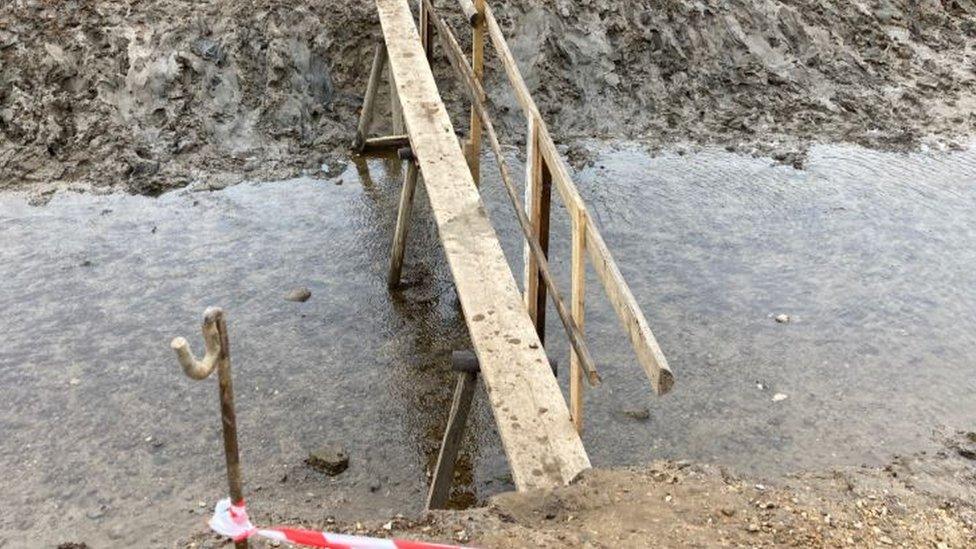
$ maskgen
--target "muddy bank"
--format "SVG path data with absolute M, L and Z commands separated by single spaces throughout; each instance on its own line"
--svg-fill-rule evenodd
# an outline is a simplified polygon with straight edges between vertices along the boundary
M 657 461 L 646 466 L 623 469 L 597 469 L 585 472 L 575 483 L 550 492 L 506 493 L 494 497 L 486 508 L 457 512 L 435 512 L 415 521 L 396 516 L 384 523 L 337 523 L 331 520 L 308 523 L 308 527 L 385 537 L 390 536 L 467 544 L 480 547 L 630 547 L 795 546 L 822 547 L 971 547 L 976 541 L 976 485 L 972 482 L 976 433 L 954 433 L 928 452 L 897 458 L 884 468 L 854 468 L 796 475 L 771 483 L 760 479 L 739 477 L 722 468 L 683 461 Z M 219 547 L 221 543 L 202 533 L 185 542 L 185 547 Z M 277 516 L 267 520 L 286 520 Z
M 0 9 L 0 188 L 30 189 L 42 197 L 60 187 L 114 189 L 152 195 L 193 182 L 219 187 L 245 179 L 275 179 L 314 171 L 331 175 L 353 129 L 379 24 L 371 2 L 310 0 L 291 6 L 268 0 L 191 2 L 176 0 L 48 3 L 35 0 L 14 0 Z M 911 149 L 929 137 L 947 147 L 976 129 L 976 6 L 971 2 L 760 0 L 713 3 L 688 0 L 627 2 L 535 2 L 500 0 L 493 3 L 528 82 L 556 134 L 562 138 L 603 136 L 645 138 L 655 145 L 683 141 L 726 144 L 729 148 L 772 153 L 781 161 L 800 166 L 809 141 L 852 141 L 879 148 Z M 510 140 L 517 141 L 523 128 L 514 99 L 502 86 L 500 70 L 489 62 L 490 89 Z M 437 70 L 445 97 L 455 114 L 463 109 L 444 62 Z

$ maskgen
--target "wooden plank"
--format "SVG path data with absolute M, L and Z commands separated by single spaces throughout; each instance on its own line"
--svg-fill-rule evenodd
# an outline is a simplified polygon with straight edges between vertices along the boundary
M 447 426 L 443 437 L 427 499 L 427 509 L 443 509 L 448 501 L 452 484 L 457 457 L 463 437 L 477 381 L 477 373 L 471 372 L 459 373 L 454 393 Z
M 572 234 L 571 251 L 571 304 L 573 317 L 582 332 L 584 328 L 585 313 L 586 233 L 585 211 L 578 211 L 572 220 L 571 229 Z M 569 400 L 570 414 L 578 433 L 582 433 L 583 425 L 583 373 L 577 353 L 571 349 L 570 366 L 570 396 Z
M 372 121 L 375 108 L 375 101 L 386 58 L 385 46 L 382 44 L 377 44 L 375 50 L 366 92 L 355 139 L 353 149 L 358 152 L 363 152 L 368 140 L 367 138 Z
M 482 369 L 482 375 L 516 487 L 521 490 L 566 484 L 591 465 L 569 417 L 569 412 L 523 304 L 514 279 L 472 179 L 453 128 L 420 45 L 419 36 L 406 0 L 376 0 L 394 79 L 402 103 L 406 127 L 423 176 L 431 208 L 459 296 L 468 330 Z
M 414 162 L 409 161 L 398 209 L 398 213 L 391 253 L 391 260 L 388 278 L 388 287 L 392 289 L 399 285 L 405 253 L 406 241 L 410 223 L 413 201 L 418 175 L 418 168 Z
M 528 117 L 538 121 L 538 138 L 541 155 L 551 170 L 555 186 L 560 193 L 572 217 L 582 212 L 585 216 L 587 225 L 587 247 L 598 275 L 615 310 L 635 350 L 638 361 L 648 376 L 657 395 L 666 394 L 673 387 L 674 379 L 666 359 L 643 314 L 632 295 L 584 204 L 554 143 L 534 101 L 521 75 L 501 29 L 490 7 L 485 7 L 485 20 L 490 38 L 513 88 L 517 99 Z
M 624 329 L 631 341 L 639 362 L 650 380 L 653 388 L 658 395 L 664 395 L 673 388 L 674 379 L 666 358 L 633 296 L 592 219 L 587 216 L 587 249 L 596 272 L 602 282 L 609 300 L 616 312 Z

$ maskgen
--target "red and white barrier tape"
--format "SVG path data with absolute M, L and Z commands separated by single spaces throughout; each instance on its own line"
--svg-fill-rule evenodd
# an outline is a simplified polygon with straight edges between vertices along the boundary
M 270 528 L 257 528 L 250 521 L 242 501 L 240 505 L 232 505 L 228 497 L 217 502 L 213 516 L 209 522 L 211 529 L 220 534 L 231 538 L 235 541 L 240 541 L 256 535 L 274 540 L 315 547 L 333 549 L 464 549 L 457 546 L 400 540 L 372 538 L 282 527 Z

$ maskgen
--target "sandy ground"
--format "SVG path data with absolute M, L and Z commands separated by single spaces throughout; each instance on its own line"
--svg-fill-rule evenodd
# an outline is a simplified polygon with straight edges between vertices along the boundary
M 275 179 L 318 170 L 343 153 L 353 129 L 379 27 L 371 2 L 316 0 L 295 3 L 266 0 L 48 2 L 40 0 L 10 0 L 0 14 L 0 188 L 32 189 L 40 200 L 57 188 L 106 189 L 155 194 L 202 179 L 215 188 L 247 179 Z M 543 3 L 508 0 L 492 2 L 530 85 L 556 135 L 568 141 L 575 136 L 647 139 L 651 146 L 676 142 L 721 143 L 732 149 L 769 153 L 786 163 L 802 166 L 805 144 L 814 141 L 852 141 L 876 147 L 910 149 L 929 139 L 950 148 L 976 127 L 976 6 L 971 0 L 883 1 L 745 0 L 714 2 L 687 0 L 625 2 L 559 0 Z M 489 89 L 509 139 L 517 140 L 524 124 L 494 62 L 489 61 Z M 445 97 L 456 114 L 463 109 L 442 58 L 439 69 Z
M 384 537 L 431 540 L 485 547 L 760 547 L 783 546 L 824 547 L 972 547 L 976 542 L 976 486 L 973 482 L 976 433 L 956 433 L 932 452 L 897 458 L 884 468 L 862 468 L 793 475 L 773 482 L 739 478 L 720 468 L 687 462 L 659 461 L 640 468 L 586 471 L 574 484 L 548 492 L 500 494 L 484 508 L 460 512 L 435 512 L 418 522 L 396 517 L 382 524 L 340 524 L 327 520 L 309 527 Z M 189 547 L 218 547 L 224 542 L 202 534 L 184 546 Z

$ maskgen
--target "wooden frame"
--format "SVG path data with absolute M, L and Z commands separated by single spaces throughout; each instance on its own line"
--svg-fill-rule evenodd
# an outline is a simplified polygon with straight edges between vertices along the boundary
M 659 395 L 667 394 L 674 385 L 674 378 L 665 356 L 586 207 L 522 77 L 502 31 L 490 7 L 482 1 L 459 0 L 462 10 L 472 25 L 475 42 L 480 27 L 488 36 L 528 121 L 525 211 L 531 219 L 531 236 L 526 235 L 526 267 L 524 284 L 526 306 L 536 325 L 540 339 L 544 338 L 546 283 L 547 269 L 543 268 L 548 245 L 549 184 L 555 187 L 567 208 L 571 221 L 572 240 L 571 277 L 571 322 L 564 322 L 571 341 L 581 337 L 585 313 L 585 280 L 587 255 L 634 349 L 638 361 L 648 377 L 654 391 Z M 422 0 L 426 6 L 426 14 L 436 27 L 459 80 L 466 89 L 472 102 L 472 111 L 479 111 L 480 125 L 493 135 L 484 104 L 488 102 L 482 86 L 484 59 L 472 55 L 472 65 L 467 64 L 450 29 L 441 19 L 429 0 Z M 582 373 L 595 371 L 574 343 L 571 350 L 570 381 L 570 409 L 577 430 L 582 430 Z M 504 159 L 498 152 L 498 159 L 504 182 L 508 185 Z M 562 303 L 556 292 L 550 292 L 558 310 Z M 481 63 L 482 72 L 475 71 L 474 62 Z M 466 152 L 471 153 L 469 142 Z
M 578 433 L 573 427 L 568 408 L 549 367 L 548 360 L 486 212 L 433 77 L 408 0 L 375 0 L 386 46 L 389 65 L 411 147 L 423 179 L 434 220 L 456 287 L 472 344 L 475 349 L 500 438 L 512 471 L 513 481 L 519 490 L 554 487 L 570 482 L 591 465 Z M 499 146 L 486 118 L 478 84 L 469 88 L 494 150 Z M 588 356 L 580 338 L 575 338 L 582 358 L 583 363 Z M 528 227 L 527 217 L 521 212 L 523 230 Z M 431 22 L 438 22 L 428 1 Z M 540 271 L 547 265 L 540 262 Z

